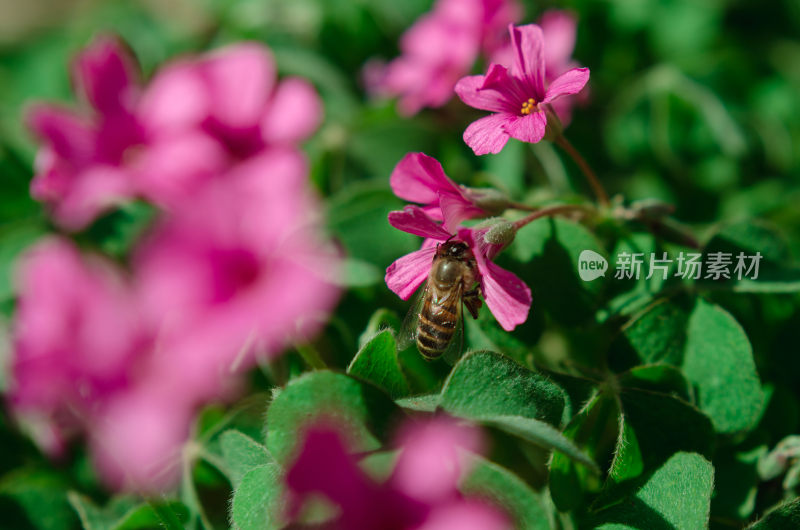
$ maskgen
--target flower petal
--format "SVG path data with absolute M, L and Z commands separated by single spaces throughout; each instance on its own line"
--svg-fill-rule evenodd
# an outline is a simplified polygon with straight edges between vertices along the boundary
M 286 78 L 278 86 L 261 123 L 261 129 L 262 135 L 267 142 L 299 142 L 309 137 L 317 128 L 322 121 L 323 109 L 319 96 L 313 86 L 305 80 L 297 78 Z
M 208 58 L 204 64 L 204 71 L 211 85 L 214 111 L 214 117 L 226 126 L 234 128 L 256 126 L 260 120 L 275 80 L 275 67 L 273 58 L 263 47 L 255 44 L 237 44 L 221 50 Z
M 575 46 L 577 23 L 575 16 L 567 10 L 548 10 L 542 14 L 539 20 L 539 24 L 542 30 L 545 46 L 543 51 L 545 60 L 547 75 L 558 75 L 567 69 Z
M 505 129 L 510 136 L 524 142 L 535 143 L 541 141 L 545 134 L 547 120 L 544 112 L 538 111 L 525 116 L 515 117 L 506 124 Z
M 489 77 L 488 73 L 487 76 L 479 75 L 463 77 L 459 80 L 455 86 L 455 91 L 459 98 L 466 104 L 474 108 L 495 112 L 502 112 L 507 110 L 507 106 L 504 101 L 501 93 L 496 90 L 487 88 L 485 85 L 486 81 Z M 490 73 L 498 67 L 505 69 L 501 66 L 492 64 L 489 71 Z
M 511 74 L 522 81 L 533 92 L 533 96 L 538 102 L 544 98 L 544 73 L 545 69 L 544 56 L 544 40 L 541 28 L 533 23 L 522 26 L 509 26 L 513 50 L 513 62 L 511 68 Z
M 27 117 L 28 126 L 35 134 L 52 147 L 56 155 L 65 159 L 74 166 L 80 166 L 89 162 L 94 153 L 96 136 L 90 125 L 86 120 L 70 111 L 53 105 L 37 105 L 30 110 Z
M 448 232 L 427 215 L 422 209 L 416 206 L 411 205 L 406 207 L 401 211 L 394 211 L 389 213 L 388 220 L 393 227 L 403 231 L 423 237 L 439 240 L 445 240 L 451 237 L 452 234 Z
M 83 92 L 87 100 L 102 114 L 106 114 L 130 110 L 135 94 L 137 73 L 138 69 L 134 59 L 116 38 L 105 36 L 97 39 L 78 56 L 73 66 L 73 77 L 79 91 Z
M 509 530 L 513 528 L 512 523 L 504 513 L 495 507 L 479 500 L 469 499 L 461 500 L 437 506 L 433 509 L 423 525 L 416 530 Z
M 172 64 L 158 73 L 143 93 L 138 106 L 137 117 L 148 130 L 151 136 L 162 135 L 172 131 L 198 126 L 209 115 L 211 104 L 211 97 L 200 68 L 193 62 L 183 61 Z
M 421 249 L 406 255 L 393 262 L 386 270 L 385 281 L 388 287 L 403 300 L 408 300 L 411 296 L 428 277 L 436 249 L 436 242 L 432 240 L 426 240 Z
M 510 331 L 527 320 L 532 300 L 531 292 L 527 285 L 517 276 L 491 262 L 476 256 L 479 268 L 482 275 L 481 284 L 484 297 L 487 305 L 504 330 Z
M 549 102 L 561 96 L 575 94 L 581 91 L 588 81 L 590 73 L 588 68 L 574 68 L 566 72 L 553 81 L 550 85 L 544 98 L 544 102 Z
M 468 469 L 470 462 L 461 458 L 461 451 L 480 453 L 484 445 L 481 431 L 472 426 L 463 424 L 452 418 L 440 416 L 425 422 L 416 423 L 404 428 L 398 443 L 402 448 L 390 480 L 393 486 L 412 498 L 434 505 L 446 502 L 456 494 L 459 480 Z M 419 480 L 423 475 L 426 480 Z
M 390 177 L 390 185 L 396 196 L 409 201 L 424 204 L 434 203 L 438 198 L 438 193 L 442 191 L 447 192 L 459 193 L 458 187 L 446 175 L 440 163 L 434 158 L 422 153 L 407 153 L 395 167 Z
M 485 216 L 486 212 L 469 201 L 465 200 L 461 195 L 439 193 L 439 204 L 444 221 L 443 227 L 450 233 L 454 233 L 461 222 L 468 219 Z
M 504 125 L 509 122 L 511 117 L 507 114 L 501 114 L 500 113 L 490 115 L 472 122 L 467 128 L 463 135 L 463 139 L 476 155 L 481 155 L 489 153 L 495 154 L 500 152 L 508 141 L 509 135 L 505 130 Z

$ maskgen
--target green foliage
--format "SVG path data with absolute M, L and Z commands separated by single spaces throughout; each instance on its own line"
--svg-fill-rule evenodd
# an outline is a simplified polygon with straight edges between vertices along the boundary
M 391 396 L 395 398 L 407 396 L 409 392 L 408 384 L 400 366 L 397 356 L 397 349 L 393 331 L 385 330 L 379 333 L 360 349 L 353 359 L 347 370 L 348 374 L 354 375 L 372 383 L 383 389 Z
M 302 376 L 292 381 L 276 396 L 268 410 L 266 426 L 267 437 L 266 446 L 278 463 L 286 463 L 298 449 L 304 428 L 314 420 L 328 422 L 349 433 L 353 450 L 366 451 L 377 449 L 385 437 L 398 409 L 388 396 L 376 387 L 345 375 L 327 371 L 316 371 Z
M 672 528 L 687 530 L 706 527 L 709 521 L 710 503 L 714 480 L 714 470 L 711 464 L 701 456 L 693 453 L 678 452 L 657 469 L 635 493 L 623 499 L 620 503 L 598 511 L 594 519 L 597 528 L 617 529 L 626 528 Z
M 475 157 L 461 139 L 467 124 L 479 115 L 456 100 L 409 118 L 398 113 L 394 102 L 373 101 L 365 90 L 363 67 L 368 60 L 396 57 L 401 33 L 432 6 L 433 1 L 211 0 L 200 2 L 90 2 L 74 10 L 72 4 L 34 0 L 5 8 L 0 31 L 0 385 L 11 388 L 16 270 L 27 247 L 55 229 L 29 191 L 37 145 L 23 124 L 29 101 L 41 99 L 83 105 L 71 90 L 67 64 L 97 32 L 118 31 L 137 55 L 147 78 L 167 59 L 248 39 L 271 47 L 280 74 L 307 77 L 324 100 L 323 124 L 305 146 L 327 231 L 345 257 L 342 302 L 308 351 L 320 352 L 313 371 L 293 349 L 252 371 L 246 396 L 204 409 L 184 450 L 186 466 L 180 490 L 161 496 L 113 496 L 97 478 L 80 440 L 54 463 L 32 446 L 27 435 L 36 428 L 0 410 L 0 527 L 27 530 L 186 528 L 194 530 L 280 528 L 286 521 L 284 479 L 307 426 L 316 419 L 332 423 L 346 434 L 349 447 L 376 481 L 390 476 L 396 460 L 392 436 L 398 423 L 444 413 L 485 428 L 488 450 L 461 479 L 460 491 L 504 508 L 519 528 L 800 528 L 799 463 L 781 442 L 800 434 L 800 208 L 800 11 L 794 2 L 759 3 L 680 0 L 576 0 L 565 4 L 580 18 L 574 59 L 591 69 L 591 93 L 575 107 L 566 133 L 613 197 L 611 205 L 583 218 L 543 218 L 521 229 L 497 262 L 524 280 L 534 295 L 529 321 L 505 333 L 484 305 L 477 320 L 465 318 L 465 354 L 455 366 L 422 360 L 414 346 L 398 352 L 396 338 L 409 305 L 389 292 L 382 278 L 389 263 L 418 248 L 422 240 L 388 226 L 386 214 L 406 204 L 392 193 L 388 178 L 396 163 L 409 151 L 423 151 L 441 161 L 446 173 L 461 185 L 495 187 L 526 206 L 568 203 L 594 205 L 577 167 L 554 143 L 525 144 L 512 139 L 500 154 Z M 618 280 L 613 277 L 614 258 L 624 252 L 761 254 L 758 278 Z M 120 207 L 73 236 L 84 249 L 121 261 L 133 255 L 155 221 L 155 209 L 137 201 Z M 578 255 L 592 249 L 610 260 L 606 276 L 587 283 L 578 276 Z M 676 207 L 668 219 L 633 220 L 623 215 L 637 205 L 666 202 Z M 555 5 L 524 0 L 526 24 Z M 690 250 L 687 233 L 702 244 Z

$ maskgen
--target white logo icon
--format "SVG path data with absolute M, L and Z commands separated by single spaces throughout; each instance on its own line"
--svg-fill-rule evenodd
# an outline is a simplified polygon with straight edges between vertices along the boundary
M 581 279 L 586 282 L 592 281 L 599 277 L 604 276 L 608 268 L 608 262 L 603 256 L 596 252 L 591 250 L 583 250 L 579 256 L 578 265 L 578 272 Z

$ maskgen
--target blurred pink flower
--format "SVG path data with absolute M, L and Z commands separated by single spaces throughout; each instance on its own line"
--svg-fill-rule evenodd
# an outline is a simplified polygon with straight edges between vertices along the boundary
M 491 64 L 486 75 L 469 76 L 461 79 L 454 90 L 467 105 L 495 113 L 471 123 L 464 133 L 464 140 L 476 154 L 499 153 L 510 137 L 529 143 L 537 143 L 545 136 L 547 121 L 544 106 L 562 96 L 579 93 L 589 79 L 589 70 L 585 68 L 574 68 L 562 74 L 545 88 L 544 38 L 540 26 L 533 24 L 519 27 L 509 26 L 513 55 L 510 71 L 498 64 Z
M 503 247 L 498 245 L 488 245 L 482 239 L 483 229 L 459 228 L 456 233 L 445 229 L 446 222 L 441 225 L 436 222 L 417 206 L 407 206 L 401 211 L 389 212 L 389 223 L 397 229 L 426 238 L 420 250 L 408 254 L 393 262 L 386 270 L 385 280 L 388 288 L 406 301 L 428 278 L 438 242 L 451 241 L 462 241 L 470 247 L 475 257 L 480 276 L 479 281 L 481 291 L 488 307 L 497 320 L 505 330 L 510 331 L 520 324 L 526 321 L 532 301 L 531 292 L 527 285 L 517 276 L 493 263 L 492 260 Z
M 156 362 L 163 373 L 180 372 L 183 383 L 213 389 L 221 375 L 233 372 L 241 365 L 252 366 L 254 352 L 271 356 L 278 354 L 291 340 L 303 340 L 320 327 L 338 299 L 339 289 L 334 285 L 338 272 L 338 256 L 323 245 L 316 217 L 320 208 L 307 186 L 308 165 L 296 150 L 274 148 L 242 162 L 217 182 L 203 187 L 192 199 L 161 222 L 135 258 L 134 265 L 143 313 L 151 326 L 158 330 Z
M 498 509 L 479 499 L 465 498 L 457 490 L 460 479 L 466 474 L 465 457 L 481 449 L 480 432 L 471 427 L 458 424 L 455 420 L 441 417 L 407 426 L 399 441 L 400 453 L 393 472 L 387 481 L 378 484 L 359 468 L 356 458 L 349 454 L 342 438 L 336 430 L 317 425 L 309 429 L 296 459 L 285 476 L 295 517 L 308 495 L 322 494 L 340 508 L 339 517 L 334 523 L 333 528 L 368 530 L 495 530 L 512 528 L 508 517 Z
M 121 277 L 110 265 L 97 258 L 83 259 L 69 242 L 54 239 L 41 242 L 21 260 L 18 288 L 20 293 L 13 333 L 12 385 L 7 397 L 17 413 L 37 420 L 35 427 L 51 435 L 37 440 L 47 452 L 56 455 L 63 449 L 64 433 L 75 427 L 84 416 L 95 412 L 97 401 L 127 386 L 131 375 L 128 371 L 131 361 L 146 342 L 144 333 L 137 320 L 132 298 Z
M 455 82 L 470 71 L 482 50 L 489 55 L 500 45 L 499 32 L 518 17 L 520 10 L 514 0 L 438 0 L 431 12 L 422 16 L 401 36 L 400 47 L 402 55 L 383 67 L 371 62 L 365 70 L 367 87 L 371 92 L 386 96 L 399 96 L 399 111 L 406 115 L 413 115 L 425 107 L 439 107 L 451 99 Z
M 224 178 L 202 187 L 183 205 L 164 217 L 135 256 L 131 282 L 98 258 L 82 258 L 74 247 L 63 241 L 43 243 L 21 262 L 20 303 L 14 328 L 13 383 L 9 398 L 18 419 L 30 425 L 41 446 L 56 455 L 72 431 L 85 431 L 92 447 L 92 456 L 105 481 L 116 488 L 152 490 L 173 485 L 181 466 L 180 454 L 198 407 L 209 400 L 231 397 L 241 372 L 253 366 L 257 354 L 274 356 L 294 340 L 307 340 L 322 324 L 340 295 L 335 283 L 339 257 L 323 245 L 316 218 L 318 206 L 308 187 L 306 162 L 294 148 L 272 148 L 235 166 Z
M 138 73 L 133 59 L 116 39 L 101 36 L 84 50 L 76 60 L 73 75 L 77 89 L 93 107 L 93 113 L 76 112 L 54 105 L 35 105 L 28 115 L 29 126 L 44 143 L 36 159 L 36 175 L 31 186 L 32 196 L 50 205 L 54 217 L 61 226 L 71 230 L 80 229 L 117 203 L 139 195 L 163 206 L 172 207 L 200 184 L 216 177 L 237 161 L 272 146 L 293 144 L 309 136 L 322 120 L 322 107 L 313 87 L 303 79 L 289 78 L 277 84 L 274 62 L 266 48 L 256 44 L 237 44 L 194 59 L 187 59 L 165 67 L 145 88 L 137 83 Z
M 49 104 L 38 104 L 31 108 L 28 117 L 29 128 L 45 143 L 37 156 L 31 190 L 33 197 L 48 204 L 56 221 L 69 230 L 80 229 L 100 214 L 120 202 L 144 193 L 143 180 L 155 178 L 165 181 L 208 178 L 224 166 L 226 154 L 219 144 L 202 131 L 191 129 L 171 130 L 155 127 L 140 111 L 142 88 L 138 83 L 139 74 L 134 60 L 115 38 L 99 37 L 79 55 L 74 63 L 73 74 L 77 91 L 93 106 L 94 113 L 75 111 Z
M 435 220 L 447 219 L 450 224 L 444 228 L 453 232 L 460 222 L 466 219 L 488 216 L 488 212 L 476 204 L 476 195 L 466 187 L 458 185 L 448 178 L 439 162 L 435 159 L 422 153 L 409 153 L 396 165 L 390 177 L 390 186 L 397 197 L 425 205 L 422 210 Z

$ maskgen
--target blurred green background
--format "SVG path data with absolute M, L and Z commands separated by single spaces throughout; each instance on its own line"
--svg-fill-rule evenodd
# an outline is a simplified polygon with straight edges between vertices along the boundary
M 411 119 L 398 116 L 392 101 L 373 101 L 364 93 L 361 70 L 368 59 L 396 57 L 398 36 L 432 5 L 430 0 L 160 0 L 146 1 L 0 0 L 0 300 L 2 336 L 13 310 L 13 260 L 26 245 L 52 228 L 28 191 L 36 145 L 22 123 L 27 103 L 43 99 L 74 104 L 68 73 L 69 60 L 99 32 L 119 33 L 135 52 L 147 78 L 164 61 L 247 38 L 268 44 L 275 54 L 281 75 L 304 75 L 315 84 L 325 103 L 325 123 L 305 147 L 312 163 L 312 180 L 325 200 L 329 229 L 350 256 L 351 286 L 324 339 L 336 365 L 345 365 L 358 345 L 358 337 L 377 307 L 390 307 L 402 315 L 407 307 L 383 285 L 383 271 L 390 262 L 419 245 L 417 239 L 390 228 L 385 213 L 403 205 L 389 190 L 388 176 L 396 163 L 409 151 L 423 151 L 439 159 L 450 176 L 463 184 L 498 186 L 520 201 L 536 202 L 590 192 L 575 166 L 550 143 L 528 146 L 512 140 L 501 154 L 475 157 L 461 139 L 462 130 L 479 114 L 456 99 L 441 109 L 426 110 Z M 778 245 L 788 268 L 800 254 L 800 7 L 797 0 L 590 0 L 559 2 L 525 2 L 525 22 L 534 22 L 546 8 L 571 9 L 579 18 L 575 60 L 591 69 L 589 104 L 576 108 L 566 134 L 588 160 L 612 195 L 621 193 L 627 201 L 654 197 L 676 205 L 675 217 L 691 226 L 702 241 L 742 220 L 758 219 L 779 236 L 754 236 L 753 244 Z M 787 415 L 768 443 L 798 429 L 799 352 L 800 306 L 797 295 L 737 296 L 719 292 L 714 300 L 727 306 L 749 333 L 761 380 L 787 394 L 782 406 Z M 58 464 L 54 474 L 28 442 L 11 428 L 4 412 L 0 426 L 0 491 L 30 509 L 50 498 L 36 493 L 43 489 L 97 488 L 84 456 Z M 149 215 L 134 207 L 103 218 L 78 239 L 121 258 Z M 547 284 L 534 268 L 522 274 L 535 290 L 533 318 L 514 335 L 544 350 L 559 350 L 562 336 L 541 333 L 546 318 L 571 325 L 548 300 Z M 74 522 L 53 520 L 38 527 L 69 529 Z M 537 293 L 544 296 L 546 312 L 539 311 Z M 0 355 L 8 357 L 7 340 L 1 341 Z M 569 342 L 580 343 L 582 336 L 571 332 Z M 4 500 L 0 509 L 18 510 Z M 19 482 L 23 465 L 29 478 Z M 727 527 L 725 515 L 716 522 Z M 0 369 L 0 386 L 7 383 Z

